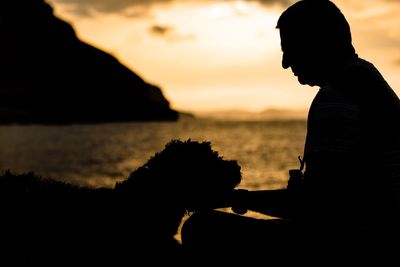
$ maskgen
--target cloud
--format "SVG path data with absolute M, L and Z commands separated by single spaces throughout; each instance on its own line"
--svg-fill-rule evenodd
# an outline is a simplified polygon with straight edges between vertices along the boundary
M 123 14 L 129 16 L 140 16 L 144 15 L 148 12 L 149 6 L 155 4 L 159 4 L 176 2 L 180 2 L 184 3 L 188 0 L 49 0 L 49 2 L 58 4 L 56 3 L 64 4 L 69 6 L 71 12 L 83 16 L 89 16 L 95 12 L 106 13 L 118 13 Z M 287 6 L 297 1 L 298 0 L 244 0 L 250 2 L 258 2 L 264 5 L 270 5 L 281 4 L 279 5 Z M 229 1 L 235 1 L 233 0 L 218 0 L 212 2 L 214 3 L 218 1 L 224 2 Z M 205 2 L 204 0 L 195 0 L 200 3 Z
M 162 36 L 167 34 L 174 30 L 169 26 L 153 25 L 149 30 L 151 34 L 158 35 Z
M 289 5 L 294 3 L 298 1 L 299 0 L 247 0 L 245 1 L 252 2 L 260 2 L 262 4 L 268 5 L 272 5 L 279 4 L 285 6 L 289 6 Z
M 53 0 L 50 2 L 56 3 L 65 4 L 69 6 L 71 11 L 79 15 L 86 16 L 90 16 L 93 12 L 108 13 L 121 13 L 130 16 L 139 16 L 145 14 L 149 6 L 156 3 L 168 3 L 174 0 L 82 0 Z
M 149 29 L 149 33 L 154 36 L 156 37 L 160 37 L 164 38 L 169 41 L 178 41 L 191 40 L 195 38 L 195 36 L 190 34 L 188 35 L 179 34 L 173 27 L 166 25 L 159 25 L 158 24 L 151 26 Z

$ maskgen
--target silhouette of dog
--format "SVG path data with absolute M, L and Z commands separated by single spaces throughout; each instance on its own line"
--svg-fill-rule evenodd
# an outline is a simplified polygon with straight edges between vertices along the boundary
M 229 194 L 241 181 L 240 166 L 234 160 L 225 160 L 211 148 L 211 142 L 197 142 L 189 139 L 185 141 L 175 140 L 170 141 L 161 152 L 156 153 L 142 166 L 133 171 L 124 181 L 117 183 L 113 189 L 80 187 L 50 179 L 35 177 L 32 173 L 16 176 L 7 171 L 0 179 L 0 202 L 3 219 L 0 223 L 3 234 L 1 241 L 0 259 L 5 265 L 32 266 L 87 266 L 107 263 L 113 266 L 120 266 L 144 260 L 149 264 L 154 260 L 158 261 L 161 255 L 164 262 L 169 260 L 175 265 L 182 256 L 180 247 L 174 238 L 182 219 L 186 212 L 209 208 L 209 201 L 225 194 Z

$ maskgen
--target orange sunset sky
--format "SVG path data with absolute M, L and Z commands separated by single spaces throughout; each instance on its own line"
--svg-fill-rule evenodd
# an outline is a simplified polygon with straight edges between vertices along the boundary
M 282 69 L 279 33 L 275 28 L 277 19 L 283 10 L 296 1 L 286 0 L 222 0 L 218 1 L 200 0 L 195 1 L 183 0 L 47 0 L 53 7 L 56 15 L 73 25 L 79 37 L 84 41 L 111 54 L 147 81 L 160 86 L 173 107 L 178 110 L 195 112 L 232 109 L 258 111 L 268 108 L 282 108 L 307 109 L 317 91 L 317 87 L 300 86 L 291 71 Z M 400 92 L 400 0 L 333 0 L 349 21 L 353 36 L 353 43 L 359 56 L 373 63 L 380 71 L 399 96 Z

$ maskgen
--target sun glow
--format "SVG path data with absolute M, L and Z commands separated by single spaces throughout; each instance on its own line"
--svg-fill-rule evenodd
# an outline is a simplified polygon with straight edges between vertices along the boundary
M 151 1 L 153 5 L 133 6 L 120 12 L 92 12 L 92 16 L 82 16 L 71 11 L 67 4 L 61 5 L 58 0 L 48 0 L 55 3 L 56 15 L 72 23 L 80 38 L 110 53 L 146 80 L 160 86 L 174 108 L 184 110 L 198 110 L 236 108 L 253 110 L 271 107 L 308 107 L 317 90 L 304 86 L 300 86 L 290 72 L 281 69 L 281 54 L 279 32 L 275 28 L 277 19 L 285 7 L 263 5 L 258 1 L 231 0 L 219 1 Z M 356 0 L 338 0 L 334 1 L 344 13 L 352 28 L 354 44 L 360 56 L 374 63 L 397 92 L 400 88 L 400 79 L 397 74 L 400 64 L 400 56 L 398 48 L 400 43 L 400 26 L 398 12 L 400 8 L 399 3 L 376 0 L 373 4 Z

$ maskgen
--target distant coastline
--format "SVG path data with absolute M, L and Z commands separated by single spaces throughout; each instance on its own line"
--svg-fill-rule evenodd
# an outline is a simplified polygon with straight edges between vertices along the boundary
M 197 118 L 209 119 L 224 120 L 233 120 L 240 121 L 253 120 L 251 121 L 266 120 L 270 121 L 273 120 L 306 120 L 308 112 L 306 109 L 281 109 L 269 108 L 258 112 L 256 111 L 241 110 L 239 109 L 234 109 L 207 111 L 201 111 L 193 112 L 193 115 Z

